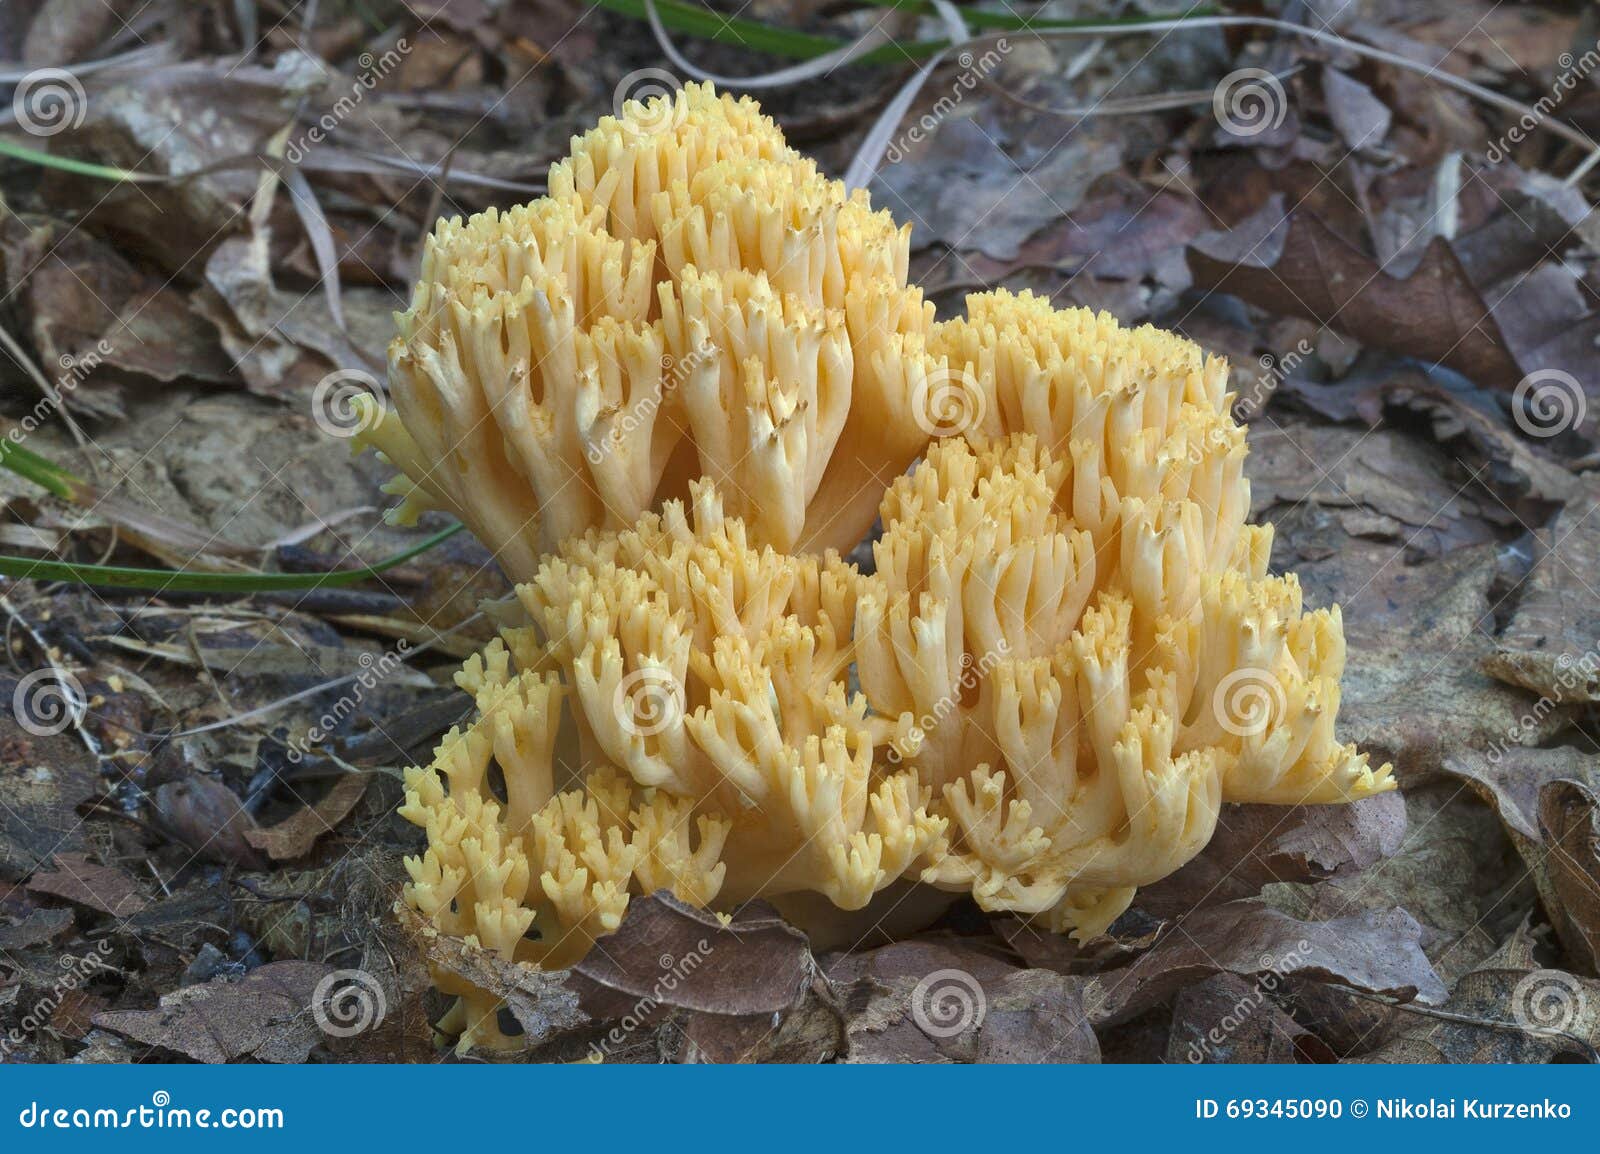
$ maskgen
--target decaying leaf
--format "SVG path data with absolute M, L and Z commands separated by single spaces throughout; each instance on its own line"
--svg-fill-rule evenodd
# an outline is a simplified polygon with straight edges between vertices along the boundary
M 102 865 L 91 861 L 84 855 L 73 853 L 56 853 L 53 858 L 54 870 L 37 872 L 28 881 L 27 888 L 34 893 L 51 895 L 119 918 L 130 917 L 144 908 L 146 900 L 135 880 L 125 871 L 115 866 Z
M 861 953 L 835 955 L 825 962 L 829 979 L 838 991 L 847 1019 L 848 1051 L 843 1060 L 855 1063 L 910 1062 L 1099 1062 L 1099 1045 L 1083 1007 L 1082 980 L 1043 969 L 1021 969 L 986 954 L 951 943 L 904 942 Z
M 1594 791 L 1578 782 L 1559 780 L 1547 784 L 1540 793 L 1540 826 L 1546 843 L 1550 914 L 1562 941 L 1575 964 L 1591 976 L 1600 971 L 1600 804 Z
M 1447 991 L 1420 947 L 1420 926 L 1407 912 L 1397 909 L 1320 922 L 1298 921 L 1262 904 L 1236 902 L 1195 913 L 1177 923 L 1150 951 L 1126 967 L 1093 976 L 1085 985 L 1084 1002 L 1096 1026 L 1124 1021 L 1160 1003 L 1197 978 L 1228 972 L 1245 978 L 1267 974 L 1315 978 L 1405 1000 L 1442 1001 Z
M 0 926 L 0 951 L 10 953 L 45 944 L 69 930 L 73 924 L 72 911 L 65 909 L 37 909 L 15 924 Z
M 1389 1019 L 1392 1031 L 1382 1045 L 1358 1059 L 1363 1062 L 1458 1063 L 1546 1063 L 1559 1058 L 1592 1062 L 1600 1059 L 1600 983 L 1559 970 L 1536 968 L 1527 957 L 1524 934 L 1519 931 L 1496 955 L 1458 980 L 1447 1002 L 1436 1007 L 1401 1008 Z
M 1013 159 L 989 133 L 967 118 L 951 118 L 940 124 L 925 149 L 883 169 L 878 173 L 879 200 L 905 218 L 922 222 L 913 239 L 919 246 L 937 241 L 955 249 L 976 249 L 997 260 L 1014 260 L 1023 241 L 1042 227 L 1074 211 L 1096 178 L 1121 167 L 1121 147 L 1091 126 L 1060 139 L 1043 157 L 1031 164 Z
M 1447 760 L 1445 769 L 1470 783 L 1478 794 L 1493 807 L 1508 830 L 1528 843 L 1540 843 L 1540 794 L 1547 785 L 1561 779 L 1584 783 L 1591 789 L 1600 788 L 1600 765 L 1592 754 L 1575 747 L 1537 748 L 1514 745 L 1506 747 L 1493 746 L 1477 755 L 1467 754 Z
M 1404 791 L 1408 830 L 1398 850 L 1365 871 L 1311 883 L 1275 883 L 1262 889 L 1262 900 L 1296 919 L 1313 920 L 1346 917 L 1363 910 L 1380 913 L 1399 907 L 1420 922 L 1422 949 L 1447 984 L 1491 955 L 1505 934 L 1530 911 L 1536 899 L 1523 862 L 1492 811 L 1452 780 Z
M 247 838 L 247 833 L 255 829 L 255 822 L 229 787 L 214 779 L 197 774 L 179 781 L 165 783 L 155 790 L 153 801 L 154 815 L 159 826 L 191 850 L 196 857 L 254 869 L 264 868 L 264 860 Z
M 218 1063 L 248 1057 L 267 1062 L 303 1062 L 324 1037 L 311 1010 L 319 982 L 334 968 L 323 964 L 301 961 L 267 963 L 236 980 L 218 979 L 163 995 L 157 1010 L 111 1010 L 93 1016 L 93 1025 L 113 1031 L 143 1045 L 174 1052 L 199 1062 Z
M 1171 1031 L 1165 1055 L 1167 1062 L 1197 1064 L 1256 1063 L 1285 1063 L 1332 1060 L 1333 1054 L 1324 1043 L 1281 1008 L 1274 997 L 1282 992 L 1283 983 L 1271 974 L 1251 982 L 1232 974 L 1219 974 L 1181 990 L 1173 1002 Z
M 1190 264 L 1197 286 L 1230 293 L 1273 311 L 1288 312 L 1340 330 L 1364 343 L 1450 366 L 1483 383 L 1510 389 L 1522 375 L 1490 310 L 1448 243 L 1435 237 L 1409 276 L 1396 278 L 1306 210 L 1288 208 L 1276 193 L 1260 211 L 1231 231 L 1198 237 L 1190 247 Z
M 662 893 L 632 900 L 622 925 L 572 970 L 544 971 L 508 963 L 484 951 L 437 933 L 404 908 L 400 917 L 417 934 L 429 962 L 500 997 L 531 1051 L 548 1060 L 596 1057 L 608 1061 L 683 1061 L 820 1060 L 840 1050 L 838 1015 L 823 998 L 826 989 L 804 937 L 759 902 L 746 907 L 728 921 Z
M 302 809 L 283 821 L 271 827 L 246 829 L 243 834 L 245 841 L 275 861 L 285 861 L 303 856 L 311 850 L 318 838 L 333 831 L 351 812 L 365 794 L 370 778 L 363 774 L 348 774 L 336 778 L 332 786 L 319 801 Z
M 1536 562 L 1522 585 L 1516 610 L 1500 636 L 1495 649 L 1482 660 L 1485 670 L 1501 680 L 1522 687 L 1554 703 L 1600 702 L 1600 596 L 1594 592 L 1600 569 L 1600 476 L 1591 473 L 1548 529 L 1538 533 Z
M 87 845 L 84 826 L 75 808 L 102 789 L 94 758 L 70 731 L 46 735 L 30 734 L 18 724 L 11 709 L 0 709 L 0 793 L 6 800 L 0 807 L 0 880 L 19 881 L 47 862 L 53 851 L 82 851 Z M 0 700 L 13 701 L 18 682 L 13 679 L 0 679 Z
M 815 1060 L 838 1048 L 836 1017 L 819 1003 L 820 978 L 806 939 L 762 903 L 750 903 L 726 922 L 713 913 L 691 907 L 663 892 L 631 902 L 622 928 L 573 968 L 568 986 L 578 992 L 580 1005 L 594 1020 L 612 1023 L 600 1044 L 602 1052 L 626 1044 L 627 1023 L 655 1021 L 658 1012 L 680 1012 L 681 1029 L 693 1048 L 689 1058 L 708 1061 Z M 815 1049 L 803 1056 L 792 1049 L 808 1040 Z
M 1399 793 L 1386 793 L 1345 806 L 1282 807 L 1226 805 L 1219 817 L 1216 833 L 1202 853 L 1170 877 L 1140 891 L 1135 901 L 1139 909 L 1158 917 L 1178 916 L 1200 907 L 1257 895 L 1266 884 L 1317 881 L 1364 871 L 1398 851 L 1406 833 L 1405 803 Z

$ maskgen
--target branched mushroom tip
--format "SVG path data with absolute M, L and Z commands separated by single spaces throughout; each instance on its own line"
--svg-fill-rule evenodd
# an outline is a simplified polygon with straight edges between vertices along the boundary
M 1088 936 L 1105 930 L 1143 886 L 1168 875 L 1205 847 L 1223 802 L 1345 802 L 1394 788 L 1392 773 L 1334 737 L 1345 648 L 1338 608 L 1305 612 L 1296 578 L 1268 576 L 1271 528 L 1249 526 L 1244 433 L 1230 415 L 1225 363 L 1178 336 L 1004 290 L 969 297 L 966 316 L 938 324 L 907 276 L 908 233 L 793 152 L 755 104 L 693 85 L 604 119 L 549 174 L 550 196 L 523 207 L 440 224 L 390 355 L 392 405 L 367 436 L 403 473 L 403 512 L 443 507 L 470 524 L 515 579 L 523 618 L 457 675 L 478 713 L 406 777 L 405 817 L 428 830 L 427 853 L 408 862 L 407 901 L 439 927 L 519 963 L 568 966 L 620 923 L 630 895 L 668 889 L 688 903 L 725 909 L 758 895 L 820 894 L 841 910 L 861 910 L 894 881 L 913 880 Z M 492 997 L 441 971 L 462 1045 L 504 1045 Z M 839 558 L 881 519 L 870 575 Z

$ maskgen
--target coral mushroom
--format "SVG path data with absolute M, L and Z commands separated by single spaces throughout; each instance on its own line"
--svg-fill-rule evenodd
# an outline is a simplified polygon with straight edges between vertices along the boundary
M 892 883 L 919 883 L 1091 936 L 1207 844 L 1223 801 L 1338 803 L 1394 788 L 1391 774 L 1333 736 L 1345 649 L 1338 609 L 1305 612 L 1294 576 L 1269 576 L 1270 528 L 1249 526 L 1244 434 L 1229 414 L 1225 365 L 1180 337 L 1006 291 L 970 297 L 965 317 L 938 324 L 906 277 L 906 233 L 789 150 L 755 106 L 693 87 L 601 122 L 550 174 L 551 197 L 519 209 L 439 226 L 391 357 L 394 406 L 371 438 L 403 472 L 407 509 L 445 507 L 469 522 L 517 580 L 518 619 L 457 675 L 478 716 L 445 737 L 432 764 L 407 771 L 404 815 L 429 834 L 405 897 L 438 927 L 520 963 L 568 966 L 621 922 L 630 894 L 666 889 L 692 904 L 726 909 L 755 896 L 818 895 L 838 911 L 861 910 Z M 503 1045 L 490 996 L 441 971 L 462 1045 Z M 870 573 L 841 560 L 879 517 Z M 955 400 L 963 435 L 927 442 Z
M 368 400 L 363 439 L 399 468 L 397 520 L 407 524 L 424 508 L 443 508 L 467 523 L 516 580 L 531 578 L 542 555 L 590 527 L 624 528 L 699 477 L 713 478 L 758 539 L 780 549 L 850 547 L 868 530 L 882 486 L 912 462 L 931 436 L 910 406 L 943 369 L 924 349 L 934 310 L 907 281 L 910 232 L 786 146 L 778 129 L 755 105 L 692 84 L 673 97 L 632 104 L 579 139 L 549 174 L 550 195 L 520 208 L 441 222 L 428 241 L 419 279 L 389 352 L 391 412 Z

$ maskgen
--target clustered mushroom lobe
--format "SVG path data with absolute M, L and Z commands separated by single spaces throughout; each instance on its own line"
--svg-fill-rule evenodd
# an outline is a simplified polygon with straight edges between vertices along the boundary
M 1207 844 L 1223 802 L 1337 803 L 1394 788 L 1393 773 L 1334 736 L 1345 650 L 1339 608 L 1305 611 L 1295 576 L 1268 574 L 1272 529 L 1249 525 L 1244 432 L 1230 414 L 1226 363 L 1176 335 L 1003 290 L 968 297 L 966 315 L 940 323 L 907 276 L 909 232 L 793 151 L 756 104 L 694 84 L 602 119 L 549 173 L 549 195 L 522 207 L 439 224 L 390 353 L 391 412 L 373 402 L 366 439 L 398 468 L 399 518 L 441 508 L 466 521 L 519 585 L 499 637 L 456 675 L 478 712 L 444 737 L 431 764 L 408 769 L 402 816 L 427 830 L 427 852 L 407 861 L 406 900 L 438 930 L 531 966 L 568 967 L 621 923 L 630 895 L 665 889 L 695 906 L 729 909 L 758 895 L 843 912 L 876 909 L 887 889 L 913 883 L 1091 937 Z M 458 1000 L 445 1025 L 466 1046 L 506 1047 L 492 996 L 441 968 L 434 980 Z M 842 559 L 880 520 L 869 572 Z

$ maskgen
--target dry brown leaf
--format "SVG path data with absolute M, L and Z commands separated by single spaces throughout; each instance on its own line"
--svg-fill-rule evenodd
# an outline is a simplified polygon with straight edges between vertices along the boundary
M 1499 572 L 1499 546 L 1486 544 L 1457 550 L 1424 565 L 1407 564 L 1403 547 L 1346 541 L 1333 555 L 1297 567 L 1311 604 L 1341 601 L 1350 660 L 1342 682 L 1340 733 L 1370 753 L 1374 761 L 1393 761 L 1403 788 L 1419 785 L 1442 773 L 1445 759 L 1505 745 L 1508 733 L 1531 745 L 1549 740 L 1570 724 L 1573 710 L 1562 705 L 1530 715 L 1528 696 L 1484 674 L 1477 663 L 1493 649 L 1491 591 Z
M 1406 911 L 1398 909 L 1324 921 L 1298 921 L 1270 907 L 1250 902 L 1238 902 L 1193 913 L 1176 924 L 1154 947 L 1130 965 L 1088 978 L 1083 1001 L 1097 1027 L 1125 1021 L 1163 1002 L 1193 981 L 1215 974 L 1297 976 L 1338 983 L 1404 1000 L 1443 1001 L 1447 991 L 1420 947 L 1421 927 Z
M 1600 1040 L 1600 982 L 1549 969 L 1504 968 L 1492 962 L 1463 976 L 1436 1015 L 1427 1008 L 1401 1009 L 1392 1019 L 1393 1033 L 1379 1048 L 1355 1060 L 1365 1063 L 1548 1063 L 1563 1055 L 1567 1060 L 1595 1061 Z
M 1485 385 L 1511 388 L 1522 376 L 1494 317 L 1448 242 L 1435 237 L 1410 275 L 1400 279 L 1382 270 L 1376 261 L 1339 236 L 1306 210 L 1286 211 L 1283 195 L 1275 193 L 1264 208 L 1230 232 L 1206 234 L 1193 241 L 1188 254 L 1197 287 L 1230 293 L 1274 313 L 1291 313 L 1346 333 L 1363 343 L 1450 366 Z
M 363 774 L 346 774 L 335 779 L 334 784 L 319 801 L 300 810 L 283 821 L 271 827 L 246 829 L 243 834 L 245 841 L 275 861 L 287 861 L 308 854 L 319 837 L 333 831 L 354 809 L 366 792 L 370 778 Z
M 1483 667 L 1492 675 L 1556 703 L 1600 702 L 1600 592 L 1600 515 L 1600 476 L 1591 473 L 1548 529 L 1536 533 L 1539 551 L 1533 568 L 1522 585 L 1516 610 L 1499 638 L 1495 650 L 1484 658 Z
M 853 1063 L 916 1062 L 994 1063 L 999 1062 L 1099 1062 L 1100 1050 L 1082 1003 L 1082 980 L 1043 969 L 1021 969 L 955 942 L 908 941 L 861 953 L 835 954 L 824 963 L 846 1012 L 849 1048 L 844 1060 Z
M 311 1010 L 316 989 L 332 967 L 319 963 L 297 960 L 268 963 L 235 980 L 218 979 L 163 995 L 158 1009 L 106 1011 L 93 1016 L 93 1024 L 120 1034 L 142 1044 L 181 1054 L 198 1062 L 219 1063 L 246 1057 L 273 1063 L 303 1063 L 324 1037 Z
M 76 851 L 87 847 L 84 824 L 78 816 L 75 807 L 103 790 L 95 759 L 70 731 L 41 737 L 23 730 L 11 709 L 0 710 L 0 794 L 6 801 L 0 808 L 0 879 L 19 881 L 42 865 L 54 851 Z M 0 700 L 13 701 L 18 681 L 0 678 Z
M 195 856 L 225 864 L 236 864 L 247 869 L 264 869 L 267 863 L 246 838 L 247 833 L 255 829 L 255 822 L 229 787 L 211 778 L 198 774 L 179 781 L 164 783 L 152 795 L 155 822 L 171 836 L 189 848 Z
M 15 924 L 0 926 L 0 952 L 15 952 L 50 942 L 70 929 L 74 923 L 72 911 L 65 909 L 35 909 Z
M 1263 889 L 1262 901 L 1298 919 L 1313 920 L 1346 917 L 1362 910 L 1378 913 L 1401 907 L 1423 926 L 1421 942 L 1424 952 L 1447 984 L 1491 955 L 1506 932 L 1533 907 L 1537 896 L 1527 879 L 1525 865 L 1494 814 L 1453 780 L 1404 791 L 1409 828 L 1399 851 L 1366 871 L 1311 884 L 1274 884 Z
M 1573 962 L 1589 975 L 1600 973 L 1600 804 L 1594 791 L 1576 782 L 1560 780 L 1547 784 L 1540 793 L 1540 826 L 1549 852 L 1545 862 L 1551 893 L 1547 903 L 1553 923 Z
M 1600 789 L 1600 761 L 1591 753 L 1573 747 L 1533 748 L 1505 743 L 1451 758 L 1444 763 L 1447 771 L 1471 784 L 1477 794 L 1492 806 L 1510 833 L 1526 843 L 1536 844 L 1542 841 L 1540 829 L 1540 793 L 1550 783 L 1562 779 L 1584 783 L 1592 789 Z
M 28 881 L 27 888 L 31 892 L 53 896 L 117 917 L 127 918 L 145 908 L 146 899 L 132 876 L 116 866 L 101 865 L 78 853 L 56 853 L 53 858 L 55 871 L 35 873 Z
M 1386 793 L 1345 806 L 1316 806 L 1286 807 L 1228 805 L 1222 809 L 1214 836 L 1202 853 L 1173 875 L 1138 892 L 1136 907 L 1157 917 L 1181 916 L 1199 907 L 1255 896 L 1269 883 L 1318 881 L 1361 872 L 1399 851 L 1406 834 L 1405 805 L 1400 793 Z
M 1173 1001 L 1171 1029 L 1165 1053 L 1166 1062 L 1194 1064 L 1282 1063 L 1334 1060 L 1335 1055 L 1324 1043 L 1281 1008 L 1273 998 L 1281 993 L 1285 984 L 1273 975 L 1265 975 L 1251 982 L 1232 974 L 1219 974 L 1181 990 Z

